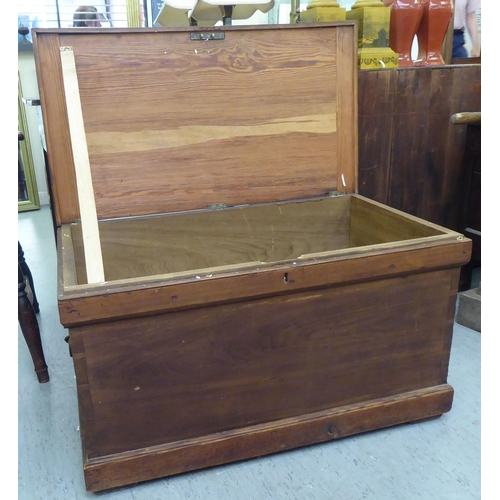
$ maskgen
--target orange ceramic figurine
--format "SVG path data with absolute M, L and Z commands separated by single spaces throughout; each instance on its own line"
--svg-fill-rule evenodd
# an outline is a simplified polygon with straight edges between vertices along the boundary
M 442 45 L 450 22 L 453 14 L 453 0 L 422 0 L 424 9 L 421 23 L 417 31 L 417 38 L 419 47 L 418 58 L 415 62 L 415 65 L 424 66 L 437 65 L 441 65 L 445 64 L 442 56 Z
M 423 15 L 423 5 L 422 0 L 383 0 L 385 5 L 391 8 L 389 43 L 392 50 L 399 54 L 398 61 L 398 67 L 404 67 L 413 66 L 411 55 L 412 44 Z

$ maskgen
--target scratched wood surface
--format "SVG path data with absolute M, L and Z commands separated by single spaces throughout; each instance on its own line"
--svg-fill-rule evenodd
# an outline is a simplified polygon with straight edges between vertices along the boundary
M 203 208 L 212 203 L 237 204 L 267 202 L 322 195 L 339 187 L 352 192 L 356 190 L 355 163 L 357 142 L 355 45 L 354 36 L 355 25 L 349 24 L 311 28 L 302 26 L 224 28 L 225 40 L 192 41 L 188 30 L 162 29 L 135 31 L 113 30 L 67 32 L 56 30 L 36 34 L 38 66 L 44 105 L 58 110 L 46 120 L 47 134 L 51 136 L 49 151 L 54 182 L 58 183 L 60 169 L 65 180 L 71 179 L 72 162 L 63 163 L 58 149 L 68 147 L 66 137 L 54 139 L 66 118 L 57 94 L 61 68 L 52 55 L 56 45 L 72 46 L 74 50 L 98 216 L 103 218 L 160 213 Z M 63 190 L 73 191 L 74 186 L 70 183 L 57 188 L 61 222 L 72 222 L 77 218 L 72 196 L 65 197 Z
M 364 71 L 359 71 L 359 193 L 370 198 L 416 216 L 458 231 L 463 210 L 464 177 L 463 158 L 465 150 L 465 128 L 451 124 L 451 115 L 462 112 L 477 112 L 481 110 L 481 64 L 470 64 L 438 67 Z
M 305 201 L 292 202 L 158 216 L 107 220 L 99 222 L 106 281 L 112 281 L 166 274 L 180 274 L 200 269 L 215 269 L 223 267 L 228 270 L 237 265 L 258 266 L 262 264 L 278 263 L 311 255 L 323 256 L 329 252 L 344 249 L 355 251 L 358 246 L 398 243 L 407 240 L 446 234 L 440 229 L 359 197 L 344 196 Z M 81 226 L 73 223 L 65 237 L 64 254 L 67 264 L 65 285 L 86 284 L 85 264 Z M 76 279 L 70 279 L 69 273 L 76 268 Z
M 315 201 L 276 204 L 140 218 L 100 221 L 100 229 L 106 280 L 112 280 L 178 272 L 247 263 L 270 263 L 296 258 L 304 254 L 349 247 L 349 200 L 328 198 Z M 78 283 L 86 283 L 81 232 L 81 225 L 71 225 L 77 265 Z
M 19 452 L 18 461 L 12 461 L 11 488 L 17 487 L 19 499 L 84 500 L 100 498 L 118 500 L 184 499 L 213 500 L 227 499 L 236 500 L 323 500 L 332 498 L 332 491 L 338 499 L 377 498 L 391 500 L 424 498 L 443 500 L 453 498 L 480 500 L 489 494 L 493 499 L 497 490 L 493 476 L 486 485 L 481 484 L 481 439 L 481 388 L 487 381 L 481 378 L 481 338 L 479 333 L 455 323 L 448 380 L 455 390 L 452 410 L 441 418 L 387 428 L 317 445 L 303 447 L 254 459 L 119 488 L 97 497 L 86 491 L 82 465 L 81 435 L 73 362 L 63 338 L 69 333 L 60 323 L 57 305 L 57 259 L 52 230 L 52 220 L 49 206 L 43 206 L 40 210 L 19 213 L 19 237 L 33 273 L 41 310 L 40 321 L 43 344 L 51 376 L 50 384 L 38 384 L 28 349 L 20 332 L 16 367 L 13 372 L 18 373 L 18 434 L 11 437 Z M 126 472 L 133 481 L 136 473 L 152 470 L 150 459 L 148 465 L 128 467 Z M 306 437 L 301 427 L 285 440 L 290 443 Z M 186 458 L 194 462 L 200 459 L 199 449 Z M 232 442 L 228 454 L 242 448 Z M 366 418 L 351 420 L 354 425 L 362 424 Z M 169 457 L 169 464 L 179 464 L 180 460 Z M 391 408 L 383 414 L 401 415 Z M 278 439 L 269 432 L 267 443 Z M 491 376 L 492 397 L 496 382 Z M 224 453 L 211 447 L 210 452 Z M 116 346 L 109 344 L 111 354 Z M 324 421 L 322 428 L 328 428 L 328 422 Z M 495 452 L 493 444 L 487 447 Z
M 87 458 L 92 458 L 211 434 L 341 406 L 435 386 L 446 383 L 453 314 L 454 297 L 450 290 L 457 282 L 457 269 L 410 276 L 321 289 L 256 300 L 79 327 L 70 330 L 78 388 L 81 398 Z M 426 311 L 424 322 L 420 311 Z

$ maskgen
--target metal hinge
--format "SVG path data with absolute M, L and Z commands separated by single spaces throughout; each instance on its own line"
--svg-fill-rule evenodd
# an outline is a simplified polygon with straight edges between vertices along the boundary
M 330 191 L 329 193 L 328 191 L 328 196 L 333 197 L 337 197 L 344 196 L 346 194 L 345 191 Z
M 204 41 L 213 40 L 224 40 L 225 38 L 225 33 L 223 32 L 209 32 L 205 33 L 191 33 L 189 38 L 193 41 L 200 40 L 206 40 Z
M 227 208 L 227 204 L 223 203 L 214 203 L 216 204 L 211 204 L 207 206 L 207 209 L 210 210 L 221 210 Z

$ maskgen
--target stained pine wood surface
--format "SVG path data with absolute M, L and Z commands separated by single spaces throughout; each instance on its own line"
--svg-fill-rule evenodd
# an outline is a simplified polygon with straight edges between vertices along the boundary
M 456 113 L 481 111 L 481 64 L 421 68 L 362 71 L 358 72 L 359 108 L 359 193 L 405 212 L 459 231 L 467 173 L 463 171 L 463 158 L 465 146 L 465 129 L 452 124 L 451 117 Z
M 60 222 L 72 222 L 79 217 L 73 194 L 67 197 L 65 191 L 75 190 L 71 177 L 72 161 L 66 162 L 69 153 L 59 151 L 69 147 L 66 135 L 60 136 L 59 129 L 67 120 L 60 92 L 61 68 L 53 53 L 57 45 L 73 47 L 75 57 L 98 216 L 102 218 L 160 213 L 203 208 L 212 203 L 236 204 L 265 202 L 322 195 L 336 189 L 355 191 L 356 134 L 356 79 L 354 23 L 312 28 L 302 26 L 224 28 L 225 39 L 193 42 L 189 30 L 175 29 L 79 31 L 50 30 L 36 34 L 37 69 L 44 106 L 53 109 L 45 121 L 50 161 L 55 187 Z M 70 181 L 60 186 L 59 179 Z
M 359 192 L 365 196 L 458 231 L 465 180 L 461 167 L 465 144 L 465 131 L 449 123 L 451 116 L 457 113 L 481 111 L 481 65 L 471 65 L 455 65 L 429 68 L 359 71 L 353 81 L 358 80 L 358 103 L 347 102 L 343 112 L 359 122 Z M 74 179 L 65 108 L 61 98 L 65 94 L 59 72 L 58 51 L 62 41 L 56 29 L 42 37 L 38 35 L 37 64 L 49 148 L 51 152 L 51 169 L 58 172 L 54 190 L 55 208 L 58 222 L 72 222 L 79 218 Z M 273 113 L 280 112 L 289 118 L 295 114 L 284 109 L 296 109 L 295 116 L 313 116 L 321 108 L 320 97 L 306 94 L 309 88 L 317 90 L 314 83 L 305 85 L 300 90 L 279 76 L 268 89 L 264 78 L 253 92 L 269 93 L 272 87 L 278 89 L 272 96 L 274 104 L 261 94 L 258 108 L 269 108 Z M 115 86 L 115 92 L 109 96 L 114 104 L 103 119 L 107 124 L 101 132 L 110 132 L 123 114 L 123 101 L 112 96 L 124 94 L 119 81 L 111 76 L 97 85 L 94 78 L 89 84 L 89 103 L 100 94 L 99 87 Z M 245 107 L 244 126 L 253 120 L 253 130 L 265 133 L 255 111 L 245 100 L 253 101 L 247 91 L 245 98 L 232 100 L 238 111 Z M 202 97 L 210 88 L 192 93 L 197 106 L 186 105 L 179 116 L 191 116 L 188 127 L 195 127 L 192 117 L 206 109 Z M 158 187 L 152 179 L 152 163 L 143 164 L 145 151 L 138 151 L 135 168 L 149 178 L 149 187 L 155 195 L 167 187 Z M 223 114 L 226 122 L 234 124 L 236 113 L 230 113 L 221 95 L 210 96 L 217 104 L 217 113 Z M 141 93 L 137 88 L 133 98 L 127 99 L 128 105 L 158 90 L 159 84 L 155 81 L 143 83 L 147 89 Z M 293 175 L 286 180 L 280 167 L 262 173 L 267 180 L 293 183 Z M 138 132 L 147 147 L 152 147 L 163 139 L 158 135 Z M 159 98 L 149 117 L 170 116 Z M 316 158 L 311 158 L 317 185 L 321 178 L 324 165 Z M 210 161 L 217 157 L 224 165 L 228 159 L 228 148 L 213 150 Z M 239 85 L 241 74 L 234 65 L 223 75 Z M 292 68 L 278 70 L 279 75 L 289 72 L 288 76 L 306 75 L 306 69 Z M 187 146 L 177 161 L 196 160 L 191 147 Z M 232 146 L 236 153 L 245 151 L 235 129 Z M 217 166 L 213 179 L 204 187 L 209 190 L 220 185 L 218 176 L 221 171 Z M 257 154 L 264 143 L 256 143 L 258 136 L 250 138 L 252 156 Z M 193 141 L 194 134 L 184 134 L 172 131 L 179 142 Z M 267 148 L 265 164 L 283 165 L 283 158 L 268 162 L 271 149 Z M 284 144 L 285 149 L 299 156 L 304 153 L 295 146 Z M 230 201 L 226 196 L 215 196 L 206 203 Z M 299 121 L 294 124 L 298 127 L 312 127 L 314 122 Z M 212 137 L 226 142 L 221 127 Z M 247 188 L 259 190 L 254 179 L 248 179 Z M 288 126 L 286 121 L 274 122 L 275 130 Z M 153 48 L 143 48 L 143 56 L 150 59 L 152 52 Z M 198 137 L 209 137 L 210 133 L 201 126 Z M 354 137 L 342 136 L 337 145 L 341 146 Z M 351 124 L 338 128 L 337 133 L 352 129 Z M 307 192 L 313 183 L 310 178 L 303 186 Z M 129 180 L 128 174 L 119 176 L 119 183 Z M 61 218 L 62 207 L 67 207 L 68 215 Z M 334 183 L 323 176 L 324 186 Z M 181 70 L 175 67 L 175 57 L 172 62 L 175 75 Z M 166 58 L 165 50 L 158 54 L 162 61 Z M 252 80 L 259 75 L 258 67 L 250 66 L 256 70 Z M 293 104 L 284 104 L 288 94 Z M 204 52 L 203 60 L 209 61 L 210 55 Z M 172 174 L 169 170 L 162 179 L 168 179 Z M 139 130 L 154 130 L 149 125 Z M 157 65 L 155 72 L 165 71 Z M 334 182 L 340 187 L 341 183 L 337 177 Z M 178 106 L 179 98 L 170 105 Z M 126 144 L 121 145 L 126 149 L 134 146 Z M 303 52 L 294 48 L 297 56 Z M 172 88 L 180 92 L 173 81 Z M 317 96 L 324 96 L 324 88 Z M 340 159 L 346 155 L 338 151 Z M 110 54 L 108 64 L 114 60 Z M 206 72 L 208 65 L 200 68 Z M 280 120 L 276 114 L 272 120 Z M 330 134 L 318 134 L 325 138 Z M 116 183 L 109 178 L 105 182 Z
M 130 218 L 100 221 L 100 229 L 106 281 L 122 280 L 163 274 L 178 275 L 204 270 L 209 273 L 210 269 L 224 268 L 229 271 L 232 266 L 257 266 L 309 257 L 326 257 L 329 252 L 351 249 L 355 253 L 358 246 L 398 243 L 410 240 L 448 234 L 446 230 L 362 198 L 348 196 L 208 211 L 140 218 Z M 67 286 L 86 283 L 82 232 L 79 223 L 69 226 L 71 234 L 66 237 L 63 244 L 66 267 L 74 268 L 75 278 L 64 283 Z
M 86 426 L 86 451 L 90 458 L 167 443 L 313 412 L 446 383 L 448 350 L 451 340 L 449 300 L 451 285 L 455 284 L 457 271 L 453 270 L 416 276 L 313 291 L 254 301 L 89 326 L 71 330 L 72 349 L 81 396 L 84 420 L 91 419 L 91 425 Z M 426 310 L 425 321 L 419 313 Z
M 305 254 L 349 247 L 349 199 L 338 198 L 247 207 L 152 217 L 102 221 L 100 226 L 106 281 L 162 274 L 183 272 L 244 263 L 270 263 L 293 259 Z M 73 225 L 72 229 L 78 265 L 78 283 L 86 283 L 83 266 L 82 243 L 80 225 Z
M 216 211 L 179 214 L 157 217 L 102 221 L 104 239 L 105 263 L 110 280 L 98 285 L 87 285 L 84 274 L 82 242 L 78 226 L 65 225 L 60 229 L 59 266 L 59 304 L 62 324 L 72 326 L 112 318 L 122 318 L 284 293 L 300 290 L 422 272 L 438 268 L 464 265 L 470 258 L 471 242 L 457 233 L 416 218 L 358 195 L 229 209 Z
M 99 307 L 124 309 L 123 296 L 94 293 L 88 297 L 103 303 L 70 331 L 79 393 L 79 406 L 85 455 L 87 459 L 87 489 L 96 490 L 154 477 L 163 470 L 165 455 L 147 447 L 210 436 L 225 430 L 234 431 L 279 420 L 290 437 L 300 422 L 285 419 L 305 418 L 307 413 L 364 403 L 360 425 L 354 407 L 348 410 L 347 426 L 357 432 L 440 414 L 450 409 L 452 389 L 446 383 L 456 291 L 458 284 L 458 262 L 471 248 L 464 242 L 451 244 L 451 240 L 440 247 L 424 248 L 407 255 L 412 268 L 406 274 L 398 267 L 405 255 L 381 274 L 358 282 L 351 274 L 346 283 L 327 281 L 320 286 L 317 281 L 321 267 L 299 269 L 307 279 L 298 281 L 298 287 L 272 297 L 271 289 L 265 288 L 266 297 L 261 296 L 263 288 L 257 284 L 250 290 L 248 302 L 215 300 L 197 292 L 190 296 L 192 308 L 198 300 L 203 307 L 187 311 L 165 304 L 163 311 L 155 305 L 145 309 L 146 316 L 141 317 L 138 310 L 124 313 L 130 317 L 106 323 L 98 322 L 111 317 L 99 316 Z M 230 453 L 224 460 L 241 459 L 298 445 L 281 442 L 279 436 L 269 446 L 262 434 L 251 435 L 251 431 L 235 438 L 236 454 Z M 163 354 L 168 357 L 168 378 L 160 374 L 166 366 L 162 363 L 143 373 L 141 366 L 130 366 L 125 377 L 122 370 L 127 363 L 156 355 L 168 335 L 179 336 Z M 332 354 L 351 352 L 343 342 L 343 332 L 349 339 L 358 338 L 366 348 L 374 338 L 374 332 L 383 332 L 388 345 L 397 344 L 396 350 L 382 344 L 368 350 L 356 349 L 337 367 L 329 363 Z M 224 436 L 217 436 L 201 458 L 198 467 L 215 465 L 216 448 L 224 442 Z M 174 450 L 171 459 L 181 458 L 185 463 L 176 472 L 191 470 L 189 455 L 182 446 Z M 348 434 L 339 421 L 333 420 L 327 428 L 332 438 Z M 236 356 L 240 373 L 235 378 L 232 346 L 238 347 L 243 338 L 247 349 Z M 212 394 L 218 404 L 204 404 L 202 419 L 195 418 L 200 399 Z M 202 208 L 198 205 L 191 205 L 184 192 L 172 204 L 178 208 Z M 314 417 L 307 417 L 307 443 L 322 440 L 311 427 Z M 434 270 L 423 255 L 438 258 L 436 251 L 443 250 L 445 260 Z M 95 192 L 105 207 L 110 198 L 106 191 L 107 177 Z M 114 205 L 120 210 L 120 196 L 131 193 L 130 177 L 126 179 Z M 390 413 L 388 396 L 397 399 L 397 419 Z M 119 161 L 118 178 L 123 180 L 130 170 L 122 169 L 125 162 Z M 433 317 L 432 336 L 420 321 Z M 148 293 L 140 288 L 140 307 L 146 307 Z M 351 162 L 345 150 L 338 155 L 341 165 Z M 267 399 L 255 387 L 264 382 L 269 393 Z M 174 401 L 181 395 L 180 403 L 165 409 L 165 399 Z M 198 132 L 188 129 L 187 138 L 190 145 L 197 144 L 192 138 Z M 141 400 L 144 387 L 159 389 Z M 297 282 L 285 271 L 281 284 Z M 274 362 L 266 365 L 266 340 Z M 136 356 L 124 362 L 120 354 L 127 350 Z M 187 363 L 176 365 L 185 356 L 194 363 L 184 372 Z M 388 303 L 396 306 L 397 312 L 387 317 Z M 333 374 L 335 380 L 323 391 L 325 379 Z M 133 214 L 142 213 L 143 205 L 140 201 L 132 210 Z M 219 192 L 233 192 L 237 186 L 225 185 Z M 185 415 L 174 413 L 180 405 L 189 409 Z M 187 139 L 181 135 L 172 137 L 174 145 Z M 363 259 L 363 271 L 371 270 L 369 259 Z M 220 136 L 216 134 L 201 137 L 201 143 Z M 102 344 L 115 339 L 114 351 Z M 305 115 L 292 115 L 296 126 Z M 258 195 L 251 201 L 269 201 L 269 191 L 263 200 Z M 202 190 L 194 199 L 207 202 Z M 293 173 L 291 186 L 301 185 Z M 205 365 L 214 378 L 203 376 Z M 155 204 L 144 213 L 160 211 Z M 67 307 L 79 312 L 69 298 Z M 284 150 L 290 146 L 286 141 L 277 148 Z M 178 374 L 180 383 L 168 384 Z M 146 181 L 146 193 L 152 195 L 151 187 Z M 125 139 L 120 147 L 127 149 L 130 145 Z M 343 261 L 343 271 L 347 273 L 348 261 Z M 268 304 L 270 314 L 260 314 Z M 428 390 L 434 391 L 430 407 Z M 215 369 L 211 364 L 216 359 L 221 361 Z M 157 374 L 165 383 L 157 386 Z M 349 184 L 356 175 L 347 173 Z M 336 182 L 341 171 L 337 161 Z M 280 195 L 290 197 L 290 188 Z M 200 450 L 201 443 L 195 443 L 194 450 Z M 338 115 L 348 114 L 346 110 L 338 110 Z M 250 179 L 250 169 L 242 169 Z M 299 392 L 305 387 L 311 388 L 307 393 Z M 257 350 L 259 355 L 253 360 L 252 353 Z M 356 123 L 351 114 L 348 123 Z M 317 129 L 314 133 L 319 136 L 324 132 Z M 321 339 L 328 339 L 326 349 Z M 383 357 L 391 352 L 390 361 Z M 150 288 L 156 294 L 161 288 Z M 127 428 L 129 419 L 134 429 Z M 338 102 L 346 102 L 339 94 Z M 335 132 L 326 128 L 326 135 Z M 345 306 L 337 309 L 332 303 Z M 141 382 L 134 385 L 134 376 Z M 121 156 L 114 150 L 113 158 Z M 92 113 L 88 122 L 92 128 Z M 392 258 L 381 254 L 377 258 Z M 304 356 L 310 347 L 310 357 Z M 106 472 L 116 465 L 114 472 Z
M 329 254 L 330 244 L 350 246 L 351 235 L 374 251 L 356 259 L 356 247 L 338 260 L 330 255 L 322 264 L 261 270 L 257 268 L 199 282 L 193 279 L 143 287 L 143 276 L 112 293 L 101 290 L 82 291 L 76 300 L 64 291 L 60 297 L 61 321 L 71 326 L 70 337 L 78 389 L 86 488 L 94 491 L 242 459 L 408 421 L 440 415 L 451 409 L 453 389 L 447 385 L 447 369 L 460 264 L 470 257 L 470 244 L 457 234 L 356 195 L 342 197 L 147 218 L 111 220 L 118 255 L 120 240 L 133 243 L 127 254 L 131 265 L 143 242 L 164 244 L 160 252 L 169 255 L 171 240 L 181 244 L 181 255 L 197 245 L 185 238 L 190 232 L 199 244 L 217 242 L 208 256 L 221 263 L 259 248 L 268 258 L 275 239 L 288 256 L 291 248 L 317 250 L 313 255 Z M 391 255 L 390 248 L 374 250 L 380 244 L 401 245 L 400 239 L 419 242 Z M 204 264 L 206 248 L 191 263 Z M 239 278 L 258 277 L 247 287 Z M 373 257 L 384 260 L 379 273 Z M 127 297 L 135 302 L 132 309 L 124 304 Z M 121 222 L 129 225 L 126 232 L 118 226 Z M 155 221 L 152 233 L 146 221 Z M 299 430 L 303 440 L 292 438 Z
M 493 404 L 493 396 L 481 398 L 481 387 L 491 387 L 487 394 L 494 394 L 495 377 L 481 377 L 481 339 L 478 333 L 455 323 L 448 380 L 455 390 L 452 409 L 440 418 L 407 425 L 401 425 L 253 459 L 132 485 L 97 495 L 114 500 L 186 499 L 213 500 L 227 499 L 242 500 L 324 500 L 333 496 L 340 498 L 382 498 L 391 500 L 431 498 L 437 500 L 495 498 L 494 479 L 491 475 L 485 485 L 481 483 L 481 449 L 494 451 L 488 438 L 481 448 L 481 403 Z M 33 274 L 41 311 L 38 317 L 47 362 L 52 377 L 48 384 L 38 384 L 32 361 L 20 329 L 17 350 L 18 398 L 12 403 L 18 405 L 18 415 L 11 411 L 12 426 L 18 427 L 18 432 L 5 437 L 8 445 L 17 450 L 18 461 L 10 461 L 5 466 L 7 473 L 5 490 L 21 500 L 72 500 L 95 499 L 96 494 L 85 492 L 74 368 L 64 337 L 69 333 L 60 324 L 57 308 L 56 283 L 57 260 L 49 208 L 45 205 L 41 210 L 19 213 L 19 235 Z

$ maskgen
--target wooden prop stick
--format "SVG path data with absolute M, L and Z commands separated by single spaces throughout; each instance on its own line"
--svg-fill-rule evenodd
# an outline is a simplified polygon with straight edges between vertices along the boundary
M 94 196 L 88 151 L 83 119 L 73 47 L 60 47 L 62 70 L 72 149 L 75 169 L 79 208 L 80 212 L 87 277 L 88 283 L 99 283 L 105 281 L 97 215 Z

